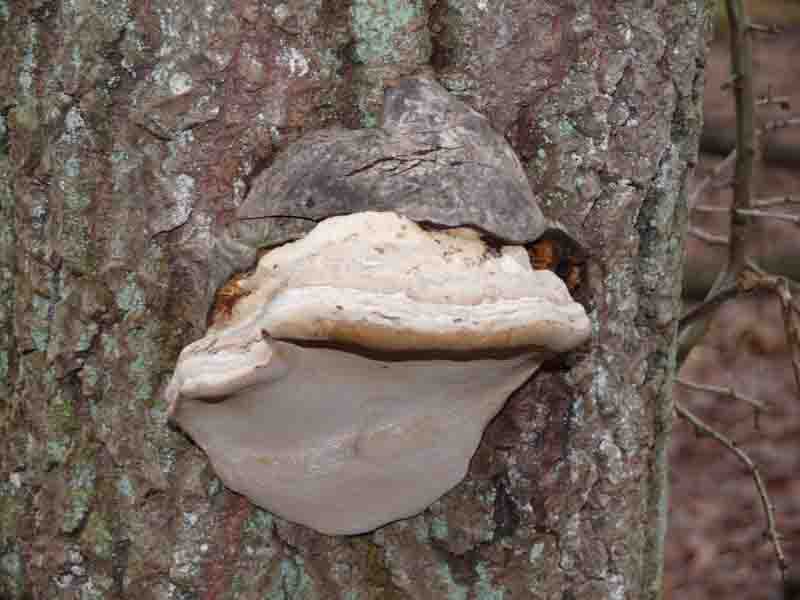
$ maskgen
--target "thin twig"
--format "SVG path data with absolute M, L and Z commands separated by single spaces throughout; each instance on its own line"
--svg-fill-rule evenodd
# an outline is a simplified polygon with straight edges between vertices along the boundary
M 800 117 L 791 117 L 793 118 L 781 119 L 776 119 L 766 122 L 761 128 L 762 132 L 767 133 L 779 129 L 794 127 L 800 126 Z
M 780 571 L 782 581 L 786 581 L 788 570 L 788 563 L 777 531 L 773 504 L 768 493 L 760 472 L 748 454 L 736 445 L 736 443 L 707 424 L 689 410 L 677 402 L 674 407 L 678 415 L 687 421 L 701 434 L 708 435 L 724 446 L 736 456 L 738 460 L 746 466 L 752 476 L 760 498 L 766 521 L 767 527 L 766 534 L 773 546 Z
M 757 32 L 765 33 L 770 34 L 776 34 L 781 32 L 781 28 L 776 25 L 760 24 L 754 23 L 750 23 L 749 26 L 750 30 Z
M 791 107 L 791 100 L 789 96 L 772 96 L 769 94 L 756 99 L 756 106 L 762 106 L 774 104 L 778 105 L 782 110 L 789 110 Z
M 751 287 L 757 287 L 759 286 L 770 291 L 773 291 L 774 282 L 779 276 L 771 274 L 760 266 L 753 258 L 747 260 L 746 265 L 746 271 L 752 271 L 752 274 L 758 277 L 751 277 L 752 281 Z M 798 285 L 790 279 L 786 280 L 793 289 Z
M 700 317 L 705 317 L 715 310 L 720 305 L 736 296 L 740 293 L 736 285 L 731 285 L 726 288 L 718 292 L 714 297 L 706 299 L 685 312 L 682 316 L 679 322 L 679 331 L 683 330 Z
M 800 310 L 793 300 L 788 280 L 784 277 L 779 278 L 777 293 L 782 305 L 785 329 L 787 340 L 791 355 L 791 359 L 797 388 L 796 391 L 797 396 L 800 397 Z
M 687 231 L 688 234 L 710 244 L 717 245 L 727 245 L 730 239 L 726 236 L 714 234 L 708 232 L 696 226 L 690 226 Z
M 720 177 L 713 181 L 708 191 L 716 191 L 733 187 L 733 174 L 724 177 Z
M 754 199 L 751 204 L 757 208 L 751 209 L 743 209 L 738 212 L 744 215 L 765 218 L 773 218 L 790 221 L 796 224 L 800 224 L 800 215 L 795 215 L 787 213 L 774 213 L 761 210 L 757 210 L 788 204 L 800 204 L 800 195 L 793 195 L 789 194 L 787 195 Z M 727 206 L 701 204 L 693 207 L 695 213 L 715 214 L 730 213 L 731 207 Z
M 787 213 L 771 212 L 758 209 L 738 209 L 736 212 L 741 215 L 760 218 L 782 220 L 796 225 L 800 225 L 800 215 L 796 215 Z
M 700 198 L 704 195 L 707 190 L 722 174 L 726 170 L 732 166 L 736 160 L 736 150 L 734 149 L 719 163 L 713 168 L 709 174 L 705 176 L 695 188 L 689 198 L 688 205 L 690 212 L 695 207 Z
M 788 195 L 760 198 L 753 201 L 753 206 L 762 208 L 781 205 L 784 204 L 800 204 L 800 195 L 796 195 L 788 194 Z
M 737 213 L 738 210 L 751 208 L 754 165 L 757 144 L 754 112 L 755 100 L 753 85 L 752 60 L 752 44 L 750 22 L 745 12 L 743 0 L 726 0 L 727 15 L 730 26 L 730 38 L 731 70 L 735 81 L 734 90 L 736 117 L 736 144 L 737 152 L 730 229 L 730 240 L 727 267 L 718 280 L 720 286 L 734 281 L 745 264 L 746 256 L 745 240 L 749 219 Z
M 762 412 L 767 412 L 768 408 L 767 404 L 748 396 L 746 396 L 736 391 L 731 387 L 725 387 L 689 381 L 679 377 L 675 381 L 679 384 L 689 389 L 716 394 L 724 397 L 728 397 L 736 401 L 740 401 L 751 406 L 756 410 Z
M 740 289 L 749 291 L 759 289 L 769 290 L 777 295 L 781 303 L 787 342 L 791 355 L 791 360 L 794 373 L 798 397 L 800 397 L 800 306 L 792 295 L 793 282 L 784 276 L 774 275 L 763 270 L 751 260 L 748 260 L 746 269 L 742 272 L 738 282 Z
M 730 210 L 729 206 L 698 205 L 693 209 L 697 213 L 711 213 L 709 214 L 718 213 L 723 213 L 727 214 Z

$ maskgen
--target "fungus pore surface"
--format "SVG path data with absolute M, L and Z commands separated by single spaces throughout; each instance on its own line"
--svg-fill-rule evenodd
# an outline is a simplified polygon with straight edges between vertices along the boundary
M 216 317 L 205 337 L 183 349 L 167 392 L 171 416 L 207 453 L 223 483 L 268 510 L 327 534 L 357 534 L 420 512 L 463 479 L 485 427 L 515 388 L 522 384 L 548 356 L 571 349 L 587 339 L 591 326 L 582 306 L 572 300 L 564 283 L 549 271 L 534 271 L 523 246 L 488 247 L 472 229 L 426 231 L 405 217 L 389 212 L 364 212 L 324 220 L 304 238 L 272 250 L 261 258 L 254 274 L 236 281 L 243 294 L 228 313 Z

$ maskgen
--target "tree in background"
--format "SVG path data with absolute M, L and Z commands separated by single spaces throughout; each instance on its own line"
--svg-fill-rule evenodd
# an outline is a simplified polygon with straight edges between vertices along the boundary
M 786 600 L 797 595 L 797 574 L 792 571 L 799 547 L 800 507 L 798 491 L 800 416 L 800 304 L 797 299 L 800 247 L 797 231 L 800 184 L 796 169 L 800 158 L 798 66 L 792 59 L 800 49 L 797 26 L 800 3 L 745 1 L 746 12 L 734 2 L 718 3 L 723 16 L 733 8 L 735 19 L 723 19 L 708 58 L 701 157 L 690 198 L 690 221 L 684 277 L 684 297 L 690 307 L 682 324 L 689 330 L 708 319 L 699 336 L 685 337 L 675 398 L 680 410 L 707 436 L 696 437 L 686 428 L 678 427 L 672 441 L 671 513 L 667 563 L 667 597 L 745 596 L 754 600 L 777 598 L 781 587 Z M 726 273 L 727 283 L 708 294 L 719 274 Z M 752 152 L 736 153 L 742 137 Z

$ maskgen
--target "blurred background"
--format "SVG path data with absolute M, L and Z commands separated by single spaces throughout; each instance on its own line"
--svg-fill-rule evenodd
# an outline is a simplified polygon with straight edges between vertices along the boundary
M 800 396 L 794 378 L 778 299 L 766 295 L 730 301 L 715 313 L 706 336 L 690 353 L 680 372 L 681 380 L 723 387 L 766 404 L 770 408 L 756 419 L 750 405 L 725 395 L 675 385 L 676 400 L 744 448 L 760 468 L 774 504 L 778 526 L 790 564 L 792 585 L 782 590 L 773 549 L 764 534 L 766 524 L 751 474 L 725 449 L 712 439 L 698 438 L 686 423 L 676 419 L 671 452 L 671 501 L 664 597 L 671 600 L 738 598 L 753 600 L 800 600 Z M 787 96 L 791 107 L 769 105 L 757 108 L 758 124 L 800 116 L 800 0 L 746 2 L 753 23 L 780 26 L 780 33 L 754 35 L 754 76 L 756 96 Z M 687 307 L 700 301 L 707 293 L 726 256 L 732 171 L 727 171 L 694 199 L 686 250 L 684 296 Z M 700 160 L 693 181 L 694 189 L 734 147 L 735 119 L 732 94 L 723 85 L 731 79 L 725 19 L 718 15 L 714 40 L 708 56 L 704 113 L 705 121 Z M 800 126 L 777 129 L 764 137 L 764 157 L 757 169 L 754 198 L 794 196 L 794 200 L 775 206 L 773 210 L 800 215 Z M 800 280 L 800 227 L 787 221 L 757 218 L 747 239 L 747 248 L 764 269 Z M 724 12 L 723 2 L 718 2 L 718 13 Z

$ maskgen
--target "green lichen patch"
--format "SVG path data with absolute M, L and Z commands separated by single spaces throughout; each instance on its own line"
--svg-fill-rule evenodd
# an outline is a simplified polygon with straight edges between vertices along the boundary
M 119 495 L 127 502 L 132 502 L 135 498 L 136 493 L 134 484 L 128 476 L 122 475 L 117 481 L 116 488 Z
M 82 390 L 85 396 L 94 396 L 97 392 L 97 387 L 100 380 L 100 373 L 97 367 L 93 365 L 85 365 L 79 375 L 82 382 Z
M 50 300 L 39 295 L 33 295 L 31 310 L 32 314 L 30 335 L 36 351 L 45 352 L 47 349 L 50 337 L 50 332 L 49 317 L 51 304 Z
M 201 576 L 202 570 L 206 559 L 204 555 L 209 547 L 205 536 L 208 526 L 204 521 L 207 515 L 195 512 L 183 512 L 177 542 L 172 553 L 172 565 L 170 569 L 170 577 L 177 582 L 190 584 Z
M 447 538 L 449 533 L 449 529 L 448 524 L 446 518 L 440 516 L 432 518 L 431 523 L 430 532 L 432 537 L 436 539 L 442 540 Z
M 114 587 L 114 579 L 108 576 L 95 574 L 90 576 L 86 582 L 81 587 L 81 600 L 103 600 L 109 597 Z
M 250 536 L 255 536 L 259 538 L 270 535 L 274 522 L 274 518 L 272 514 L 260 508 L 254 507 L 245 522 L 243 528 L 243 534 Z
M 20 489 L 9 480 L 0 482 L 0 548 L 14 541 L 17 537 L 17 529 L 24 509 L 24 505 L 20 496 Z
M 81 535 L 81 541 L 86 551 L 103 560 L 111 560 L 113 553 L 113 537 L 108 520 L 103 514 L 97 511 L 93 511 L 89 516 L 86 526 Z
M 437 567 L 436 571 L 438 579 L 444 584 L 446 591 L 446 596 L 447 600 L 467 600 L 468 596 L 468 589 L 467 587 L 456 582 L 453 576 L 450 568 L 448 564 L 442 561 Z
M 5 117 L 0 113 L 0 159 L 6 158 L 8 153 L 8 130 Z
M 304 559 L 297 555 L 292 558 L 283 559 L 279 564 L 278 575 L 275 579 L 272 587 L 266 596 L 267 600 L 287 600 L 300 599 L 315 600 L 320 597 L 315 588 L 314 582 L 305 569 Z
M 14 600 L 21 600 L 25 598 L 24 561 L 22 554 L 16 544 L 12 544 L 7 547 L 0 546 L 0 597 L 5 599 Z
M 86 274 L 94 273 L 96 269 L 96 248 L 91 235 L 87 218 L 83 211 L 70 210 L 65 212 L 61 221 L 59 235 L 63 258 L 66 264 L 76 272 Z
M 4 350 L 0 352 L 0 390 L 6 389 L 10 386 L 9 375 L 9 352 Z
M 116 303 L 119 308 L 127 313 L 142 312 L 145 308 L 145 297 L 144 290 L 139 286 L 135 273 L 129 273 L 123 286 L 116 294 Z
M 48 428 L 52 435 L 63 435 L 68 436 L 72 435 L 80 429 L 80 424 L 77 419 L 74 402 L 68 393 L 59 390 L 53 398 L 49 402 L 47 410 Z
M 87 449 L 84 456 L 72 465 L 67 492 L 67 504 L 63 513 L 61 529 L 63 533 L 73 533 L 80 527 L 86 517 L 95 494 L 95 486 L 97 474 L 92 450 Z
M 51 439 L 46 442 L 46 451 L 48 468 L 54 465 L 63 464 L 66 460 L 71 447 L 70 440 L 61 438 L 63 439 Z
M 497 586 L 493 583 L 491 574 L 485 563 L 479 561 L 474 568 L 478 576 L 478 580 L 475 586 L 477 600 L 504 600 L 506 596 L 506 589 L 502 586 Z
M 107 361 L 113 361 L 119 358 L 121 350 L 119 344 L 114 336 L 107 333 L 103 333 L 100 338 L 100 342 L 102 350 L 103 358 Z
M 354 0 L 351 6 L 352 27 L 356 38 L 355 59 L 366 64 L 383 64 L 400 61 L 400 49 L 403 45 L 403 35 L 412 21 L 419 18 L 423 15 L 422 3 L 414 0 Z
M 150 372 L 148 369 L 148 362 L 143 356 L 139 355 L 134 360 L 129 366 L 129 376 L 132 382 L 136 382 L 133 396 L 137 402 L 143 402 L 152 398 L 153 394 L 153 387 L 150 378 Z
M 79 333 L 74 349 L 75 352 L 84 352 L 88 351 L 99 330 L 98 324 L 94 322 L 89 322 Z

